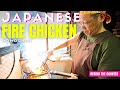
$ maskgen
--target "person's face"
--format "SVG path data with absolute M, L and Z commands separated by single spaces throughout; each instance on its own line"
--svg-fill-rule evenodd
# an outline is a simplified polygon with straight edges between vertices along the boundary
M 97 13 L 96 15 L 80 15 L 80 24 L 82 28 L 84 33 L 88 36 L 92 36 L 96 35 L 98 31 L 99 31 L 102 25 L 103 24 L 99 21 Z

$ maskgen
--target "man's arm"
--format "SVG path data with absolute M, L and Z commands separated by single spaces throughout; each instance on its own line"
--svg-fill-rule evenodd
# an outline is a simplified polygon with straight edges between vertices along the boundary
M 79 42 L 78 41 L 78 40 L 80 32 L 79 31 L 76 35 L 64 42 L 51 50 L 48 50 L 47 52 L 48 56 L 51 56 L 55 50 L 57 50 L 68 46 L 72 45 Z
M 74 44 L 78 42 L 78 38 L 80 33 L 79 31 L 77 34 L 63 43 L 54 48 L 54 50 L 56 50 L 69 46 Z

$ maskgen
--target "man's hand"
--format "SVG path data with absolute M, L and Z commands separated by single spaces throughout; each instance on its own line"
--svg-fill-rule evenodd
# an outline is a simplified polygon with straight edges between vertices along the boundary
M 78 79 L 77 75 L 72 73 L 71 72 L 71 77 L 67 78 L 68 79 Z
M 52 54 L 53 56 L 54 49 L 50 50 L 49 51 L 48 49 L 47 54 L 49 58 Z

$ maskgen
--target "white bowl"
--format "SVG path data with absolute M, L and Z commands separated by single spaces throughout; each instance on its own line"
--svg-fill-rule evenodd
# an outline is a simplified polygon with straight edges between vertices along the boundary
M 49 59 L 53 61 L 59 61 L 62 56 L 62 54 L 55 54 L 49 57 Z

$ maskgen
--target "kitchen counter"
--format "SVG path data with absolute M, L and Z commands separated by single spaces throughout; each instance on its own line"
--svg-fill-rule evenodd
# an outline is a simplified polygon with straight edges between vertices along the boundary
M 47 62 L 46 62 L 50 70 L 54 70 L 67 73 L 70 73 L 71 71 L 72 60 L 63 60 L 55 61 L 47 60 Z M 65 79 L 66 77 L 65 76 L 55 75 L 51 75 L 51 79 Z

